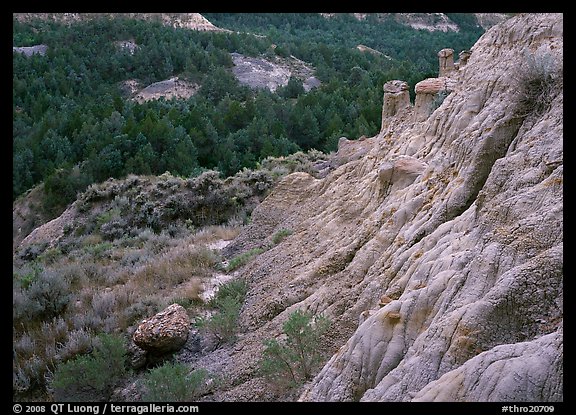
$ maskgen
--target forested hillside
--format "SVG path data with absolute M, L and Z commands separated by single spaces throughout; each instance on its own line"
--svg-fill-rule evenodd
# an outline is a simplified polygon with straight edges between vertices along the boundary
M 253 168 L 266 156 L 285 156 L 300 150 L 315 149 L 326 152 L 335 150 L 339 137 L 357 138 L 376 134 L 381 126 L 382 83 L 392 79 L 404 79 L 411 85 L 437 72 L 437 50 L 449 46 L 457 51 L 470 48 L 483 31 L 473 23 L 461 25 L 459 33 L 416 30 L 391 20 L 369 17 L 362 21 L 345 15 L 327 19 L 317 14 L 205 14 L 216 25 L 236 32 L 201 32 L 138 20 L 101 18 L 66 24 L 36 19 L 25 23 L 13 20 L 13 47 L 47 45 L 45 55 L 13 53 L 13 200 L 40 182 L 44 182 L 47 196 L 43 208 L 56 215 L 90 184 L 131 174 L 161 174 L 169 170 L 175 176 L 194 177 L 206 169 L 218 169 L 226 177 L 246 167 Z M 323 84 L 307 93 L 303 91 L 301 80 L 294 79 L 273 93 L 265 89 L 253 90 L 240 84 L 232 73 L 232 52 L 266 58 L 294 56 L 315 68 L 315 75 Z M 187 99 L 133 101 L 127 84 L 135 83 L 142 88 L 173 76 L 198 86 L 198 91 Z M 355 48 L 360 43 L 383 53 L 366 53 Z M 118 42 L 127 42 L 134 47 L 123 47 Z M 466 22 L 467 16 L 453 18 Z

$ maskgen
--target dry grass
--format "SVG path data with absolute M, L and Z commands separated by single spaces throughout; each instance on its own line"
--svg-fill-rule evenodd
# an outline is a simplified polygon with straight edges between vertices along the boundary
M 192 306 L 202 304 L 202 300 L 200 296 L 203 290 L 201 278 L 193 278 L 175 287 L 170 294 L 165 296 L 166 302 L 166 306 L 173 303 L 177 303 L 189 310 Z
M 208 277 L 212 272 L 213 267 L 219 262 L 218 256 L 211 250 L 203 246 L 183 246 L 181 245 L 161 255 L 159 259 L 153 262 L 149 262 L 138 270 L 132 279 L 144 286 L 153 287 L 157 289 L 162 289 L 171 288 L 188 280 L 194 277 Z
M 54 251 L 54 255 L 45 255 L 37 262 L 42 270 L 38 277 L 43 282 L 49 275 L 67 284 L 63 294 L 70 295 L 66 307 L 54 310 L 53 317 L 34 313 L 34 309 L 26 310 L 32 305 L 25 289 L 16 277 L 14 287 L 14 311 L 18 317 L 14 322 L 13 333 L 14 364 L 13 369 L 13 389 L 17 392 L 28 393 L 34 390 L 44 391 L 47 377 L 61 364 L 92 349 L 94 336 L 99 333 L 126 333 L 130 327 L 155 314 L 169 304 L 176 302 L 184 306 L 192 314 L 197 314 L 197 307 L 204 307 L 200 295 L 203 289 L 203 280 L 211 276 L 221 260 L 217 252 L 207 246 L 218 241 L 235 239 L 242 227 L 221 225 L 206 227 L 193 234 L 173 237 L 164 232 L 157 234 L 149 230 L 144 230 L 128 238 L 111 242 L 105 240 L 96 233 L 85 236 L 64 253 Z M 16 265 L 13 272 L 19 278 L 30 273 L 29 264 L 20 268 Z
M 220 240 L 230 241 L 238 236 L 242 227 L 236 226 L 218 225 L 220 226 L 208 226 L 203 228 L 194 234 L 192 238 L 192 242 L 196 244 L 203 244 L 205 245 Z

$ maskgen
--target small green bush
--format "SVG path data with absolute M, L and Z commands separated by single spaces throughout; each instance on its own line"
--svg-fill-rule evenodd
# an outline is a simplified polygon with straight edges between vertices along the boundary
M 52 387 L 55 401 L 103 401 L 109 398 L 114 387 L 126 373 L 124 363 L 126 352 L 123 340 L 119 337 L 102 333 L 97 339 L 93 352 L 87 355 L 83 355 L 58 366 L 52 380 Z
M 190 372 L 188 367 L 182 363 L 167 363 L 151 370 L 147 373 L 143 381 L 145 391 L 142 395 L 142 401 L 161 402 L 184 402 L 193 400 L 202 394 L 205 389 L 206 379 L 209 373 L 204 369 L 198 369 Z
M 46 250 L 40 255 L 39 255 L 37 259 L 47 264 L 53 264 L 58 258 L 62 256 L 62 252 L 60 248 L 56 247 L 52 248 L 49 248 Z
M 242 280 L 234 280 L 221 286 L 210 304 L 219 310 L 209 318 L 204 318 L 200 317 L 196 321 L 197 326 L 202 330 L 211 334 L 217 339 L 217 345 L 235 340 L 240 311 L 244 301 L 247 290 L 246 283 Z
M 225 298 L 232 298 L 240 304 L 242 304 L 246 295 L 248 287 L 244 279 L 235 279 L 219 286 L 215 296 L 210 304 L 216 308 Z
M 197 326 L 202 330 L 211 334 L 216 338 L 218 345 L 236 340 L 236 330 L 242 304 L 237 299 L 230 297 L 226 297 L 217 302 L 218 312 L 208 318 L 199 317 L 196 321 Z
M 118 217 L 120 213 L 120 211 L 117 207 L 112 209 L 104 212 L 100 214 L 96 217 L 96 229 L 99 229 L 104 225 L 109 222 L 114 218 Z
M 450 93 L 448 90 L 439 90 L 435 95 L 433 100 L 431 104 L 431 112 L 433 112 L 442 105 L 443 102 Z
M 180 305 L 186 309 L 193 308 L 191 307 L 203 305 L 202 304 L 202 300 L 201 299 L 193 298 L 181 297 L 177 297 L 170 302 L 178 304 Z
M 19 282 L 20 286 L 24 289 L 28 289 L 33 282 L 37 281 L 38 277 L 42 273 L 43 269 L 37 262 L 32 262 L 29 269 L 27 269 L 22 273 L 14 273 L 13 276 L 15 280 Z
M 272 238 L 272 241 L 275 245 L 279 243 L 285 239 L 285 238 L 293 233 L 293 231 L 289 229 L 284 228 L 275 233 Z
M 315 317 L 310 313 L 297 310 L 291 314 L 282 327 L 287 340 L 280 342 L 275 339 L 264 340 L 265 347 L 260 365 L 260 372 L 278 386 L 294 387 L 310 379 L 316 367 L 322 359 L 322 352 L 320 346 L 320 340 L 322 336 L 328 329 L 331 323 L 328 319 L 322 316 Z
M 106 255 L 114 246 L 111 242 L 101 242 L 93 245 L 89 245 L 84 248 L 85 252 L 91 256 L 97 259 L 103 259 Z
M 253 257 L 260 254 L 265 251 L 263 248 L 255 248 L 250 250 L 236 256 L 230 260 L 228 266 L 226 267 L 226 271 L 229 272 L 234 270 L 244 265 L 250 261 Z

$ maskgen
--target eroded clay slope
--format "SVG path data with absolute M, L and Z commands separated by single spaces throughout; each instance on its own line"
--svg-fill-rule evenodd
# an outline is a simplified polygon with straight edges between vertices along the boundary
M 486 400 L 535 401 L 562 401 L 563 351 L 562 347 L 563 177 L 563 88 L 554 91 L 551 107 L 530 114 L 519 107 L 519 74 L 525 74 L 531 56 L 547 61 L 554 76 L 562 73 L 563 21 L 561 14 L 518 15 L 490 29 L 473 48 L 468 64 L 455 75 L 455 89 L 426 121 L 417 122 L 405 114 L 377 136 L 364 140 L 365 154 L 338 167 L 322 180 L 303 173 L 290 174 L 254 212 L 252 225 L 227 250 L 232 253 L 267 244 L 275 232 L 286 227 L 294 232 L 280 244 L 263 253 L 243 273 L 251 287 L 241 318 L 240 337 L 233 350 L 220 350 L 198 362 L 199 367 L 220 359 L 227 382 L 215 397 L 224 400 L 256 400 L 272 398 L 267 383 L 257 376 L 257 363 L 262 351 L 262 340 L 279 334 L 283 323 L 296 308 L 325 314 L 335 323 L 323 347 L 332 357 L 299 396 L 301 400 L 328 401 Z

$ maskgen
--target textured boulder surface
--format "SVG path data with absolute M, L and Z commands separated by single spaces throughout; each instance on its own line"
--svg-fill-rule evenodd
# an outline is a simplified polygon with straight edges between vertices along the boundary
M 252 214 L 252 223 L 225 251 L 230 253 L 265 245 L 273 234 L 282 228 L 292 230 L 290 237 L 263 253 L 240 271 L 250 288 L 240 319 L 240 335 L 234 350 L 219 350 L 196 363 L 208 367 L 217 359 L 227 380 L 213 398 L 217 400 L 274 400 L 266 381 L 258 376 L 258 361 L 262 354 L 262 339 L 278 336 L 289 314 L 298 308 L 325 315 L 333 321 L 333 328 L 322 342 L 328 356 L 314 379 L 301 388 L 300 401 L 407 401 L 414 400 L 483 401 L 562 401 L 563 371 L 563 94 L 561 86 L 551 93 L 551 105 L 542 112 L 518 115 L 519 74 L 528 73 L 529 56 L 545 59 L 552 77 L 562 74 L 563 18 L 561 14 L 518 15 L 492 28 L 478 40 L 466 65 L 451 76 L 457 83 L 442 105 L 421 123 L 405 117 L 391 123 L 377 135 L 361 142 L 362 150 L 320 180 L 301 172 L 286 177 Z
M 178 350 L 186 343 L 190 328 L 190 320 L 186 311 L 183 307 L 177 304 L 173 304 L 149 319 L 143 320 L 134 333 L 133 338 L 134 343 L 139 347 L 154 354 L 160 354 Z

